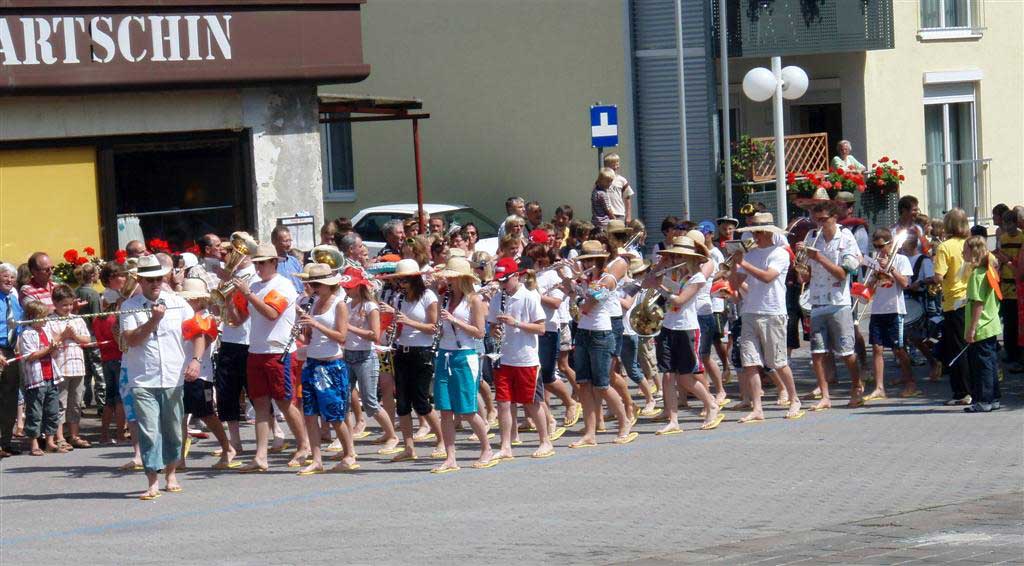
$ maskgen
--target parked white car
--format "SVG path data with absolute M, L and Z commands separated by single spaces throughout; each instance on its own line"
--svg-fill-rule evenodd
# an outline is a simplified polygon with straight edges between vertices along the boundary
M 382 230 L 384 224 L 393 219 L 405 220 L 416 216 L 417 204 L 392 204 L 367 208 L 358 212 L 351 219 L 355 230 L 362 238 L 372 258 L 385 246 L 385 239 Z M 497 225 L 490 219 L 471 207 L 455 204 L 425 204 L 424 211 L 430 216 L 442 216 L 449 227 L 454 223 L 464 226 L 468 223 L 473 223 L 477 228 L 479 240 L 474 248 L 478 251 L 485 251 L 493 255 L 496 253 L 498 244 Z

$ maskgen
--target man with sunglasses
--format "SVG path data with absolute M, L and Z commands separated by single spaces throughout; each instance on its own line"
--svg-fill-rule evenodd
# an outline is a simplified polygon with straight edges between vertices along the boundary
M 53 312 L 52 292 L 55 285 L 52 279 L 54 268 L 49 256 L 43 252 L 35 252 L 29 258 L 27 263 L 31 274 L 31 279 L 19 289 L 20 300 L 23 308 L 28 302 L 35 300 L 43 303 Z
M 809 273 L 805 280 L 808 284 L 811 304 L 811 345 L 812 363 L 821 393 L 821 401 L 811 410 L 820 411 L 831 408 L 825 362 L 829 351 L 844 361 L 850 373 L 852 382 L 849 406 L 855 407 L 863 404 L 859 369 L 855 348 L 855 338 L 850 291 L 850 276 L 860 267 L 862 257 L 858 244 L 849 230 L 840 227 L 837 222 L 838 210 L 836 202 L 828 201 L 815 204 L 811 210 L 811 217 L 819 228 L 809 231 L 804 241 L 796 243 L 796 252 L 806 248 Z

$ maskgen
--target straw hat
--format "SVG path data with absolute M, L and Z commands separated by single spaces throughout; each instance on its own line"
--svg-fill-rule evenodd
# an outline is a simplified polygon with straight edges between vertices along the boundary
M 378 279 L 386 279 L 417 276 L 422 276 L 422 272 L 416 260 L 412 259 L 402 259 L 395 264 L 395 269 L 393 273 L 377 275 Z
M 437 275 L 443 278 L 455 278 L 464 277 L 469 278 L 479 284 L 479 278 L 473 272 L 472 266 L 468 260 L 463 257 L 450 257 L 447 261 L 444 267 Z
M 614 233 L 631 232 L 630 228 L 626 225 L 624 221 L 616 219 L 613 219 L 608 222 L 606 229 L 607 234 Z
M 737 230 L 737 232 L 749 232 L 764 231 L 776 234 L 785 235 L 786 231 L 778 227 L 774 223 L 773 214 L 765 212 L 766 213 L 758 213 L 754 214 L 748 226 Z
M 617 255 L 621 257 L 627 258 L 627 259 L 640 256 L 639 252 L 632 248 L 619 247 L 617 250 Z
M 272 244 L 262 243 L 256 246 L 255 250 L 252 254 L 252 261 L 257 262 L 269 260 L 277 260 L 279 257 L 276 249 Z
M 580 254 L 576 259 L 580 260 L 598 258 L 605 258 L 609 257 L 605 247 L 600 241 L 594 240 L 587 240 L 582 243 Z
M 159 261 L 156 255 L 139 256 L 136 271 L 139 278 L 153 278 L 162 277 L 170 272 L 172 268 L 162 265 Z
M 448 258 L 466 258 L 466 251 L 461 248 L 450 248 L 448 251 Z
M 794 199 L 794 203 L 797 207 L 804 208 L 809 208 L 817 204 L 831 201 L 831 200 L 826 189 L 819 187 L 814 192 L 811 197 L 802 197 Z
M 696 248 L 694 240 L 686 236 L 680 236 L 673 239 L 670 247 L 658 252 L 661 255 L 676 255 L 692 257 L 707 261 L 707 257 Z
M 630 260 L 628 268 L 630 276 L 635 276 L 647 270 L 651 267 L 650 261 L 637 258 Z
M 303 272 L 295 275 L 306 283 L 319 283 L 327 285 L 336 285 L 340 283 L 341 277 L 330 265 L 322 263 L 312 263 L 307 265 Z
M 691 230 L 684 235 L 693 241 L 694 246 L 696 250 L 705 256 L 709 256 L 709 251 L 704 243 L 706 235 L 698 230 Z
M 210 299 L 210 294 L 206 283 L 203 279 L 197 278 L 186 278 L 182 283 L 182 289 L 177 294 L 186 300 L 199 299 Z
M 184 252 L 180 254 L 183 265 L 183 269 L 189 269 L 198 266 L 199 262 L 197 257 L 195 254 L 188 252 Z
M 836 194 L 835 199 L 837 203 L 849 204 L 851 205 L 855 203 L 856 198 L 854 194 L 850 192 L 846 191 L 841 191 Z

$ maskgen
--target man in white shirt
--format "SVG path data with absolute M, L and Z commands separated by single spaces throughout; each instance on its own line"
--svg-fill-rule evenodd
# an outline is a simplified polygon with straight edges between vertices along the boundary
M 267 453 L 273 415 L 271 398 L 283 414 L 298 444 L 297 450 L 287 466 L 298 468 L 311 453 L 298 403 L 301 403 L 299 378 L 292 366 L 295 346 L 290 337 L 295 323 L 297 294 L 290 280 L 278 274 L 278 254 L 273 245 L 259 244 L 256 249 L 252 261 L 256 269 L 258 280 L 250 286 L 249 280 L 233 279 L 238 291 L 246 300 L 241 318 L 250 320 L 250 341 L 246 372 L 246 389 L 256 413 L 256 454 L 252 462 L 238 471 L 245 473 L 267 471 Z
M 745 254 L 738 255 L 730 280 L 734 289 L 746 288 L 741 310 L 742 329 L 739 340 L 741 366 L 740 379 L 745 382 L 753 404 L 752 411 L 738 421 L 744 423 L 764 420 L 761 398 L 759 367 L 774 369 L 787 393 L 790 403 L 786 418 L 797 419 L 804 415 L 795 387 L 792 371 L 788 364 L 787 343 L 786 275 L 789 269 L 789 255 L 785 248 L 774 243 L 776 235 L 781 236 L 784 231 L 774 225 L 772 213 L 755 213 L 740 232 L 751 232 L 757 246 Z
M 809 271 L 807 279 L 811 305 L 811 345 L 812 363 L 821 393 L 821 401 L 811 410 L 820 411 L 831 408 L 825 364 L 826 355 L 830 352 L 845 362 L 850 373 L 852 382 L 849 406 L 854 407 L 862 405 L 862 389 L 858 363 L 855 351 L 855 334 L 850 293 L 850 275 L 860 267 L 862 258 L 857 242 L 848 230 L 839 227 L 837 221 L 838 209 L 834 202 L 817 203 L 811 210 L 811 216 L 819 228 L 809 231 L 804 242 L 796 243 L 796 253 L 805 248 Z
M 166 490 L 172 494 L 182 490 L 175 473 L 182 446 L 183 384 L 185 375 L 198 376 L 200 371 L 200 361 L 194 358 L 186 362 L 185 346 L 182 331 L 183 322 L 193 317 L 194 313 L 186 301 L 174 293 L 162 290 L 163 279 L 171 270 L 161 265 L 155 256 L 144 256 L 139 258 L 137 273 L 141 293 L 125 301 L 122 310 L 151 309 L 151 313 L 141 312 L 121 315 L 122 337 L 128 348 L 123 359 L 134 400 L 134 408 L 138 424 L 140 449 L 149 487 L 140 498 L 144 500 L 159 498 L 158 475 L 164 469 L 166 477 Z
M 496 458 L 513 458 L 511 447 L 513 419 L 511 403 L 521 404 L 536 426 L 540 442 L 537 450 L 531 456 L 535 458 L 546 458 L 554 455 L 554 449 L 548 435 L 548 421 L 546 415 L 540 411 L 535 397 L 536 383 L 539 371 L 538 337 L 545 333 L 545 316 L 538 293 L 530 290 L 521 284 L 519 265 L 511 258 L 503 258 L 495 265 L 495 279 L 501 282 L 501 291 L 491 299 L 487 320 L 491 323 L 492 334 L 501 347 L 501 354 L 493 371 L 495 394 L 499 407 L 499 422 L 501 438 L 501 448 Z
M 216 353 L 215 376 L 215 386 L 218 418 L 227 425 L 230 441 L 237 455 L 242 453 L 242 447 L 239 424 L 241 418 L 240 395 L 246 385 L 246 371 L 249 349 L 250 319 L 241 315 L 239 305 L 244 311 L 246 299 L 238 293 L 233 293 L 222 310 L 222 318 L 224 322 L 221 329 L 220 343 Z M 235 273 L 236 277 L 252 280 L 257 274 L 248 256 L 240 264 Z M 228 467 L 238 467 L 238 461 L 232 461 Z
M 875 257 L 872 261 L 874 268 L 880 270 L 872 278 L 876 283 L 871 308 L 871 316 L 869 326 L 869 342 L 872 346 L 874 371 L 876 384 L 875 390 L 863 400 L 869 401 L 887 398 L 884 383 L 884 348 L 891 348 L 900 366 L 902 380 L 905 387 L 900 397 L 909 397 L 916 396 L 916 385 L 912 376 L 910 359 L 906 347 L 904 332 L 904 316 L 907 312 L 904 296 L 904 288 L 908 286 L 913 269 L 908 258 L 892 248 L 893 234 L 889 229 L 876 229 L 872 237 L 872 244 L 876 251 Z
M 615 176 L 610 187 L 607 190 L 611 204 L 611 212 L 614 219 L 622 220 L 627 223 L 631 222 L 633 217 L 632 212 L 632 198 L 635 193 L 628 180 L 619 173 L 621 162 L 620 156 L 616 153 L 607 154 L 603 159 L 604 166 L 611 169 L 615 172 Z

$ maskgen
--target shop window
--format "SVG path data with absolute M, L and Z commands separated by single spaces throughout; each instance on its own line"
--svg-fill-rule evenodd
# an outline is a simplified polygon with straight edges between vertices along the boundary
M 355 192 L 353 166 L 351 123 L 344 121 L 322 123 L 321 135 L 323 151 L 323 158 L 324 192 L 325 200 L 336 201 L 355 201 Z M 328 114 L 331 118 L 346 117 L 349 114 Z
M 979 37 L 984 28 L 982 0 L 921 0 L 919 30 L 919 39 L 947 39 Z
M 974 222 L 981 221 L 980 212 L 987 209 L 986 176 L 990 160 L 979 158 L 974 85 L 970 83 L 953 83 L 926 89 L 925 104 L 925 129 L 927 205 L 929 216 L 940 217 L 951 208 L 958 207 L 964 209 Z

